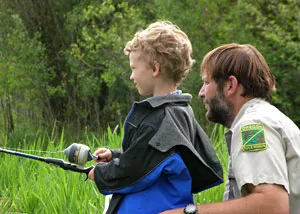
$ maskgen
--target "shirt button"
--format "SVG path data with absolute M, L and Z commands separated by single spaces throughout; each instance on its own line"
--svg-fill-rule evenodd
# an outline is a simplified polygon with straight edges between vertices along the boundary
M 160 146 L 160 143 L 158 142 L 157 141 L 156 146 Z

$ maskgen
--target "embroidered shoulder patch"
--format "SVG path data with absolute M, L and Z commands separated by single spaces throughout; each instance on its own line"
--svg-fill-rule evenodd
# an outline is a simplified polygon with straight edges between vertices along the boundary
M 252 152 L 264 150 L 268 147 L 267 146 L 265 139 L 264 126 L 261 124 L 250 124 L 242 127 L 240 130 L 242 141 L 242 150 L 246 152 Z

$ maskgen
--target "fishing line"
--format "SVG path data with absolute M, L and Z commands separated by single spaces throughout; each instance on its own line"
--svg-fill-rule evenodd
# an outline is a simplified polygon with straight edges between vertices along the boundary
M 16 148 L 4 147 L 0 146 L 0 148 L 10 150 L 22 152 L 29 152 L 44 153 L 64 153 L 64 150 L 55 151 L 51 151 L 35 150 L 28 150 Z
M 14 148 L 4 147 L 0 146 L 0 152 L 1 152 L 22 156 L 27 156 L 25 157 L 31 156 L 31 159 L 34 155 L 32 154 L 28 154 L 31 153 L 52 153 L 50 154 L 65 153 L 69 161 L 76 164 L 80 167 L 84 167 L 84 166 L 87 161 L 94 160 L 100 160 L 98 156 L 94 156 L 91 152 L 89 147 L 85 145 L 76 143 L 74 143 L 64 150 L 54 151 L 34 150 L 29 150 Z M 24 154 L 19 154 L 22 153 Z
M 3 153 L 22 157 L 36 160 L 40 161 L 57 166 L 64 169 L 64 170 L 68 170 L 80 173 L 85 173 L 86 175 L 86 180 L 88 179 L 88 175 L 90 171 L 95 167 L 91 166 L 87 168 L 84 168 L 85 163 L 88 161 L 93 160 L 97 160 L 98 157 L 94 156 L 90 151 L 89 147 L 85 145 L 73 143 L 73 144 L 63 151 L 67 156 L 67 157 L 71 163 L 65 161 L 61 159 L 56 158 L 44 157 L 39 156 L 21 152 L 18 152 L 21 151 L 28 151 L 43 152 L 47 152 L 49 151 L 33 150 L 26 150 L 18 149 L 14 149 L 19 151 L 15 151 L 7 148 L 4 148 L 0 147 L 0 153 Z M 57 152 L 53 152 L 51 153 L 56 153 L 61 151 L 55 151 Z

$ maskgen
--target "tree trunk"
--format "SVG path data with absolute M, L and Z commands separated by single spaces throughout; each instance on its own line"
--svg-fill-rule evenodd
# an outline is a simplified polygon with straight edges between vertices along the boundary
M 2 102 L 3 113 L 4 129 L 5 134 L 7 135 L 11 134 L 14 130 L 14 125 L 11 106 L 9 95 L 6 95 L 6 99 Z

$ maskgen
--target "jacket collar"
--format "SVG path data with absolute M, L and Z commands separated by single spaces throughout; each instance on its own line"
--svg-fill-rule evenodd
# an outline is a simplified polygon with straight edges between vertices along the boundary
M 182 93 L 184 94 L 170 94 L 162 96 L 151 97 L 139 102 L 136 102 L 136 104 L 150 103 L 151 107 L 155 108 L 168 103 L 180 102 L 184 102 L 188 103 L 191 102 L 192 97 L 193 96 L 187 93 Z

